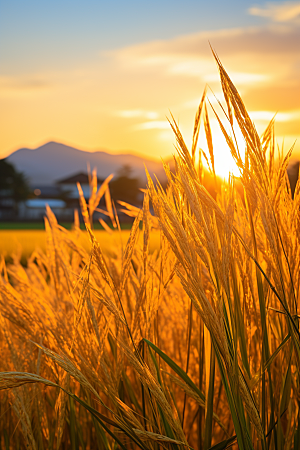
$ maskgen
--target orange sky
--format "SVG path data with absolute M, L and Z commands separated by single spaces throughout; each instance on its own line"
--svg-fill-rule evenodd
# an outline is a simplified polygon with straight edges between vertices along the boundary
M 209 47 L 210 41 L 239 91 L 259 132 L 263 131 L 272 117 L 277 112 L 276 130 L 279 144 L 284 138 L 286 150 L 297 139 L 295 152 L 300 154 L 299 136 L 300 132 L 300 85 L 299 80 L 300 2 L 277 2 L 248 7 L 244 14 L 258 21 L 241 27 L 235 26 L 199 31 L 187 32 L 169 37 L 122 45 L 118 44 L 112 49 L 106 49 L 103 45 L 96 58 L 74 59 L 68 64 L 49 65 L 43 64 L 20 70 L 8 70 L 0 76 L 1 123 L 0 146 L 0 157 L 4 157 L 20 147 L 34 148 L 48 141 L 53 140 L 91 151 L 101 149 L 115 153 L 137 153 L 152 158 L 166 157 L 174 151 L 174 139 L 166 118 L 170 116 L 170 110 L 178 122 L 188 145 L 191 140 L 195 112 L 204 88 L 207 83 L 219 99 L 222 99 L 217 69 Z M 216 159 L 216 169 L 222 175 L 232 169 L 232 164 L 215 122 L 211 115 Z M 215 101 L 210 93 L 210 100 Z

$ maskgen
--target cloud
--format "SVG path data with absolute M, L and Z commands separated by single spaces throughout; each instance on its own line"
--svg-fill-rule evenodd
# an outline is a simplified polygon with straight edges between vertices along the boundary
M 186 109 L 191 109 L 195 110 L 198 109 L 201 99 L 201 95 L 193 99 L 186 101 L 182 104 L 182 107 Z M 210 102 L 212 105 L 216 104 L 220 103 L 219 102 L 223 97 L 223 92 L 220 90 L 214 90 L 213 93 L 208 92 Z
M 153 120 L 158 118 L 159 116 L 159 114 L 157 112 L 153 111 L 146 111 L 137 109 L 134 109 L 130 110 L 122 110 L 117 112 L 117 115 L 120 117 L 131 119 L 132 118 L 143 118 Z
M 149 121 L 138 124 L 134 126 L 134 129 L 137 130 L 149 130 L 158 129 L 163 130 L 170 129 L 170 125 L 168 121 L 161 121 L 155 120 L 157 121 Z
M 216 49 L 218 53 L 227 54 L 236 54 L 242 52 L 252 52 L 258 55 L 268 53 L 274 53 L 278 54 L 286 52 L 288 47 L 290 53 L 299 51 L 298 40 L 300 36 L 300 30 L 297 24 L 290 24 L 287 26 L 280 24 L 272 24 L 265 26 L 226 29 L 201 32 L 180 36 L 170 39 L 148 42 L 134 45 L 114 50 L 105 54 L 129 67 L 132 63 L 143 66 L 154 66 L 161 65 L 168 66 L 180 61 L 187 62 L 185 61 L 195 62 L 195 58 L 203 58 L 201 64 L 204 70 L 211 68 L 211 64 L 212 58 L 209 43 Z
M 37 76 L 28 77 L 6 76 L 2 76 L 0 79 L 0 91 L 5 94 L 5 93 L 9 95 L 14 94 L 18 95 L 21 94 L 28 94 L 32 95 L 32 93 L 37 92 L 48 90 L 53 85 L 45 77 Z
M 266 4 L 264 8 L 257 6 L 253 6 L 247 11 L 252 15 L 268 18 L 275 22 L 290 22 L 294 21 L 295 22 L 300 23 L 300 2 L 284 2 L 280 4 L 271 2 Z
M 262 84 L 269 83 L 271 78 L 275 79 L 286 78 L 287 73 L 292 70 L 299 59 L 300 28 L 296 23 L 282 24 L 277 23 L 259 27 L 238 28 L 201 32 L 177 37 L 172 39 L 148 42 L 115 50 L 107 54 L 116 63 L 124 70 L 128 72 L 145 73 L 162 76 L 194 77 L 206 82 L 213 82 L 218 80 L 216 65 L 210 49 L 209 42 L 213 46 L 229 72 L 237 75 L 237 83 L 245 84 L 249 83 Z
M 296 111 L 282 112 L 277 113 L 270 111 L 265 111 L 261 110 L 263 111 L 249 111 L 250 118 L 254 121 L 264 121 L 269 122 L 275 115 L 275 121 L 278 122 L 288 122 L 299 119 L 300 117 L 300 111 Z

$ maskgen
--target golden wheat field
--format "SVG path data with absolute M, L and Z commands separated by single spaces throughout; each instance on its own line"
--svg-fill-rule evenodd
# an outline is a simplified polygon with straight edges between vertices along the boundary
M 187 149 L 176 122 L 170 122 L 177 140 L 175 171 L 165 167 L 169 182 L 166 192 L 148 176 L 148 187 L 142 210 L 128 206 L 128 213 L 136 218 L 129 235 L 123 234 L 124 246 L 117 242 L 106 252 L 107 240 L 93 232 L 92 218 L 101 196 L 108 186 L 97 188 L 94 175 L 92 195 L 87 205 L 81 194 L 81 205 L 90 245 L 84 245 L 79 227 L 70 232 L 59 226 L 51 211 L 47 210 L 45 250 L 36 249 L 22 266 L 16 254 L 11 264 L 1 263 L 1 301 L 0 447 L 4 449 L 48 449 L 125 450 L 194 449 L 287 450 L 300 448 L 299 386 L 300 342 L 298 303 L 300 294 L 300 209 L 300 186 L 298 182 L 293 198 L 287 180 L 286 170 L 291 152 L 277 154 L 273 120 L 262 136 L 258 134 L 234 85 L 216 56 L 225 100 L 224 120 L 216 117 L 240 172 L 239 183 L 233 176 L 221 186 L 216 182 L 215 199 L 203 186 L 202 152 L 198 145 L 199 128 L 204 125 L 210 154 L 205 155 L 214 177 L 214 155 L 205 92 L 196 115 L 192 148 Z M 243 159 L 235 139 L 237 126 L 244 137 L 246 152 Z M 107 210 L 118 234 L 118 220 L 108 202 Z M 156 250 L 148 248 L 154 238 Z

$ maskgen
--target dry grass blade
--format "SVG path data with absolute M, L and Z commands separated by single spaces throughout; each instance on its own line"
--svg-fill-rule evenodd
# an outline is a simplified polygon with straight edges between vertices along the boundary
M 117 228 L 117 225 L 114 214 L 113 209 L 110 192 L 108 185 L 107 186 L 105 192 L 105 199 L 107 211 L 112 223 L 114 228 Z
M 83 191 L 80 184 L 78 182 L 77 184 L 78 191 L 79 193 L 79 197 L 82 214 L 84 220 L 85 226 L 88 228 L 86 229 L 91 228 L 90 216 L 89 215 L 87 205 L 84 196 Z
M 97 178 L 96 173 L 95 171 L 95 175 L 93 171 L 93 176 L 94 184 L 93 193 L 90 197 L 89 202 L 89 211 L 90 219 L 92 222 L 92 217 L 94 212 L 99 204 L 101 199 L 105 193 L 108 188 L 109 183 L 113 177 L 113 173 L 106 178 L 97 191 Z
M 57 384 L 45 379 L 41 376 L 29 373 L 21 372 L 0 372 L 0 390 L 6 389 L 10 389 L 19 387 L 25 384 L 39 382 L 49 386 L 58 387 Z
M 213 174 L 215 175 L 215 171 L 214 156 L 213 146 L 212 135 L 210 125 L 208 113 L 207 108 L 205 103 L 204 127 L 205 127 L 206 138 L 209 152 L 211 165 Z
M 37 347 L 42 349 L 47 356 L 48 356 L 64 370 L 77 380 L 81 385 L 93 394 L 102 404 L 102 400 L 97 392 L 86 378 L 82 373 L 66 355 L 61 356 L 47 348 L 39 344 L 34 343 Z
M 141 217 L 141 213 L 139 213 L 135 220 L 131 229 L 130 235 L 124 252 L 122 270 L 122 274 L 121 293 L 124 288 L 127 281 L 128 276 L 130 268 L 132 256 L 137 238 Z
M 68 396 L 65 391 L 65 390 L 69 391 L 70 377 L 69 373 L 65 372 L 62 382 L 62 386 L 64 390 L 60 390 L 60 392 L 55 405 L 56 412 L 58 416 L 57 423 L 58 423 L 57 432 L 57 447 L 56 445 L 57 450 L 60 448 L 61 441 L 64 429 L 66 417 L 66 408 L 67 404 Z
M 180 445 L 188 447 L 190 447 L 185 443 L 177 440 L 155 433 L 143 430 L 135 429 L 134 427 L 134 432 L 143 440 L 149 440 L 149 439 L 159 444 L 161 442 Z
M 207 87 L 205 87 L 199 106 L 195 117 L 193 134 L 192 151 L 192 158 L 194 162 L 197 149 L 198 142 L 200 129 L 201 120 L 201 116 L 204 103 L 206 96 L 207 91 Z
M 111 229 L 104 220 L 100 218 L 99 221 L 100 225 L 101 224 L 105 231 L 109 233 L 110 234 L 112 234 L 113 233 Z

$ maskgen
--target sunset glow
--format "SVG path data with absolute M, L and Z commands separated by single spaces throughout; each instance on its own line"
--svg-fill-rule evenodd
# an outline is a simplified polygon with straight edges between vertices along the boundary
M 218 71 L 209 46 L 210 41 L 239 91 L 260 134 L 275 114 L 277 138 L 280 144 L 285 141 L 286 149 L 299 138 L 300 108 L 299 62 L 300 20 L 300 2 L 253 3 L 246 1 L 237 8 L 232 0 L 234 18 L 224 15 L 224 21 L 213 20 L 214 8 L 221 7 L 219 2 L 211 2 L 211 6 L 198 7 L 195 2 L 187 2 L 186 15 L 191 21 L 190 33 L 185 21 L 180 25 L 180 5 L 174 2 L 174 25 L 165 19 L 165 30 L 161 20 L 154 31 L 141 30 L 145 12 L 139 10 L 139 27 L 134 21 L 125 23 L 118 16 L 114 25 L 109 7 L 103 9 L 101 21 L 107 16 L 116 33 L 114 38 L 108 28 L 98 29 L 91 14 L 101 14 L 96 2 L 90 1 L 91 13 L 86 11 L 82 22 L 79 16 L 84 4 L 78 0 L 72 8 L 72 21 L 63 23 L 70 11 L 66 7 L 59 11 L 57 2 L 53 3 L 52 25 L 45 9 L 41 7 L 30 16 L 37 2 L 29 1 L 26 12 L 19 1 L 4 2 L 2 16 L 1 36 L 2 72 L 0 78 L 1 119 L 0 158 L 22 147 L 34 148 L 51 140 L 68 144 L 84 150 L 94 151 L 102 149 L 114 153 L 134 153 L 153 158 L 166 157 L 174 153 L 174 138 L 168 122 L 170 111 L 178 122 L 187 143 L 191 142 L 194 116 L 204 88 L 208 83 L 211 101 L 216 102 L 211 91 L 222 101 Z M 222 176 L 235 169 L 211 113 L 217 170 Z M 167 19 L 167 8 L 156 11 Z M 299 141 L 295 143 L 295 154 L 300 153 Z M 93 24 L 93 33 L 88 31 L 89 19 Z M 195 10 L 199 16 L 199 26 L 195 20 Z M 120 2 L 120 15 L 126 7 Z M 27 20 L 27 34 L 23 20 Z M 39 21 L 39 26 L 34 27 L 34 21 Z M 159 8 L 155 1 L 152 8 Z M 131 8 L 137 7 L 134 1 Z M 205 140 L 199 144 L 205 146 Z

